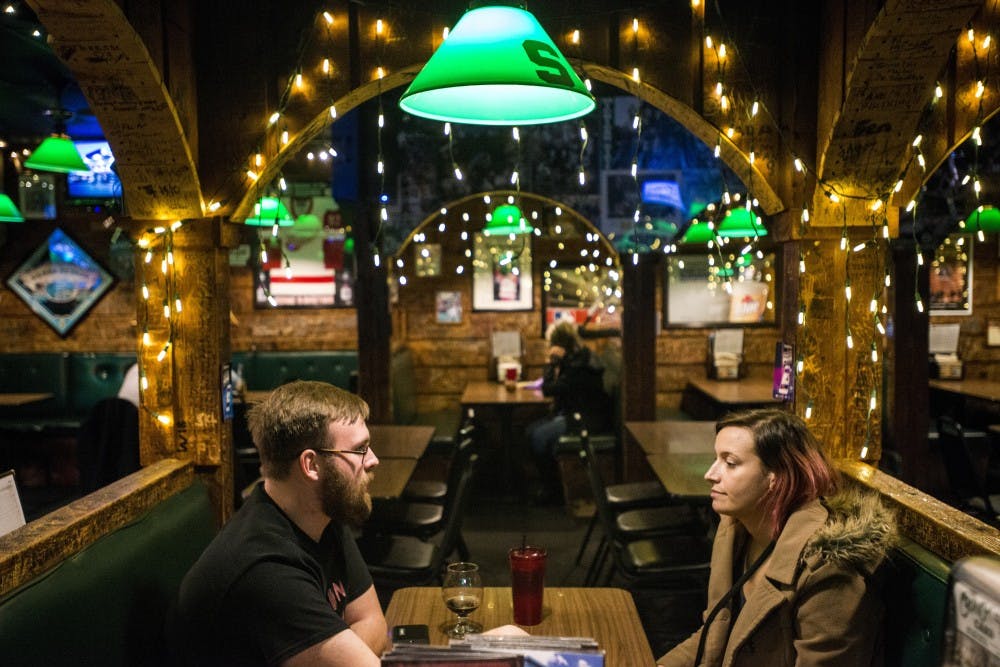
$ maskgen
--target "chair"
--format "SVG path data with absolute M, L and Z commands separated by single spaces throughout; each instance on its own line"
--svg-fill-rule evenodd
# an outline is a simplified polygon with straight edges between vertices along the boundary
M 646 507 L 661 505 L 670 502 L 670 496 L 660 483 L 654 480 L 643 482 L 630 482 L 604 485 L 604 499 L 615 513 Z M 579 453 L 585 449 L 581 416 L 575 412 L 568 421 L 569 434 L 561 437 L 556 450 L 561 453 L 572 451 L 576 453 L 579 461 Z M 616 457 L 619 449 L 618 437 L 613 434 L 604 434 L 590 435 L 588 431 L 588 441 L 593 445 L 595 452 L 612 452 Z M 589 523 L 575 558 L 574 565 L 579 565 L 588 545 L 594 529 L 599 519 L 596 510 Z
M 440 584 L 445 561 L 458 548 L 462 524 L 470 497 L 471 486 L 479 465 L 479 454 L 472 453 L 464 466 L 446 505 L 447 518 L 441 531 L 430 540 L 425 541 L 413 536 L 382 533 L 362 535 L 357 542 L 369 570 L 375 580 L 381 585 L 411 585 Z
M 79 464 L 80 484 L 83 493 L 89 493 L 140 469 L 138 410 L 134 404 L 127 400 L 115 397 L 110 397 L 98 401 L 91 409 L 77 436 L 77 455 Z
M 1000 494 L 990 495 L 988 491 L 986 466 L 976 464 L 976 457 L 971 446 L 977 443 L 988 445 L 987 435 L 983 432 L 966 430 L 949 415 L 942 415 L 938 417 L 939 447 L 951 491 L 963 510 L 995 525 L 1000 521 Z
M 435 497 L 421 501 L 412 501 L 405 498 L 374 501 L 372 513 L 364 528 L 368 534 L 384 534 L 407 535 L 426 540 L 445 528 L 453 510 L 452 496 L 458 491 L 462 476 L 469 466 L 470 459 L 477 454 L 475 441 L 472 436 L 472 429 L 467 429 L 458 445 L 457 450 L 452 458 L 447 481 L 441 484 L 445 492 L 443 499 Z M 463 560 L 469 559 L 469 552 L 460 530 L 456 538 L 455 547 Z
M 613 510 L 607 500 L 606 489 L 596 463 L 596 448 L 583 432 L 584 446 L 579 455 L 588 475 L 594 495 L 596 514 L 604 532 L 604 537 L 585 578 L 586 585 L 595 585 L 610 555 L 611 565 L 605 578 L 607 584 L 616 572 L 630 582 L 666 584 L 693 583 L 700 585 L 707 580 L 711 553 L 711 541 L 708 537 L 708 528 L 691 507 L 683 504 L 666 505 L 652 509 L 636 509 L 618 513 Z
M 456 458 L 464 448 L 474 444 L 477 429 L 474 419 L 474 409 L 469 409 L 464 421 L 453 438 L 438 443 L 432 442 L 428 454 L 435 457 L 447 458 L 449 463 L 445 467 L 445 474 L 437 478 L 432 478 L 411 480 L 403 490 L 402 499 L 414 501 L 443 503 L 447 494 L 449 480 L 457 479 Z M 458 465 L 462 465 L 463 461 L 457 461 Z

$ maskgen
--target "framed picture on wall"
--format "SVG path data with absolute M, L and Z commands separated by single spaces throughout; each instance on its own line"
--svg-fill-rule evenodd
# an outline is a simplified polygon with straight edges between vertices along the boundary
M 709 326 L 773 326 L 775 322 L 776 286 L 775 276 L 780 274 L 777 264 L 778 259 L 774 250 L 763 250 L 761 258 L 754 254 L 673 253 L 665 256 L 664 290 L 664 326 L 696 327 Z
M 543 283 L 542 292 L 542 330 L 543 336 L 550 326 L 562 320 L 568 320 L 591 331 L 605 332 L 612 334 L 621 331 L 621 290 L 618 273 L 605 265 L 589 264 L 558 264 L 546 267 L 542 272 Z
M 462 322 L 462 293 L 459 291 L 438 291 L 436 294 L 436 321 L 440 324 L 458 324 Z
M 952 235 L 945 238 L 934 254 L 929 273 L 929 310 L 931 316 L 964 315 L 972 315 L 972 299 L 973 257 L 972 237 L 967 235 Z
M 524 311 L 533 309 L 533 290 L 530 234 L 518 235 L 512 239 L 508 236 L 487 236 L 477 233 L 474 238 L 472 307 L 474 311 Z
M 113 285 L 114 277 L 63 231 L 57 228 L 38 248 L 7 277 L 6 284 L 35 313 L 64 339 Z

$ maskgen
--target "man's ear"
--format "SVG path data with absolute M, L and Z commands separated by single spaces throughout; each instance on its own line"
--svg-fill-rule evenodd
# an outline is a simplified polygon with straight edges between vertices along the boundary
M 301 474 L 308 479 L 314 480 L 318 480 L 319 476 L 319 455 L 314 450 L 308 449 L 304 449 L 299 455 L 296 461 L 296 464 Z

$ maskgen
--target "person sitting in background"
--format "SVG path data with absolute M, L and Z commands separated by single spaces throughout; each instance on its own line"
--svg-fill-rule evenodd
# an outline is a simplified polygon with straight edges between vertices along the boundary
M 836 493 L 839 479 L 805 422 L 795 415 L 775 408 L 730 414 L 716 425 L 715 460 L 704 477 L 711 483 L 711 506 L 722 517 L 714 540 L 706 610 L 701 628 L 657 661 L 660 667 L 704 665 L 750 666 L 823 665 L 853 667 L 881 664 L 881 621 L 884 611 L 876 573 L 896 539 L 894 518 L 874 493 L 856 491 Z
M 568 429 L 568 419 L 579 413 L 584 428 L 593 433 L 606 431 L 612 428 L 612 407 L 603 385 L 603 367 L 599 359 L 581 341 L 574 323 L 563 320 L 550 327 L 546 337 L 549 343 L 548 362 L 543 372 L 542 393 L 553 398 L 552 411 L 550 415 L 529 425 L 527 435 L 539 475 L 540 488 L 534 493 L 536 502 L 545 503 L 557 500 L 561 495 L 559 475 L 554 455 L 555 446 Z
M 297 381 L 278 387 L 248 412 L 248 426 L 260 455 L 263 482 L 220 532 L 184 578 L 170 635 L 183 665 L 283 665 L 378 666 L 387 638 L 386 623 L 369 573 L 351 532 L 365 521 L 372 510 L 368 486 L 379 460 L 369 446 L 368 406 L 360 397 L 323 382 Z

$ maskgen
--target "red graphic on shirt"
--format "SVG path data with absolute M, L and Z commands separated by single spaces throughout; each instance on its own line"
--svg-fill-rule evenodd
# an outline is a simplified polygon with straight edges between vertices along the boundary
M 338 610 L 342 601 L 346 598 L 346 590 L 341 582 L 332 582 L 328 591 L 327 596 L 332 608 Z

